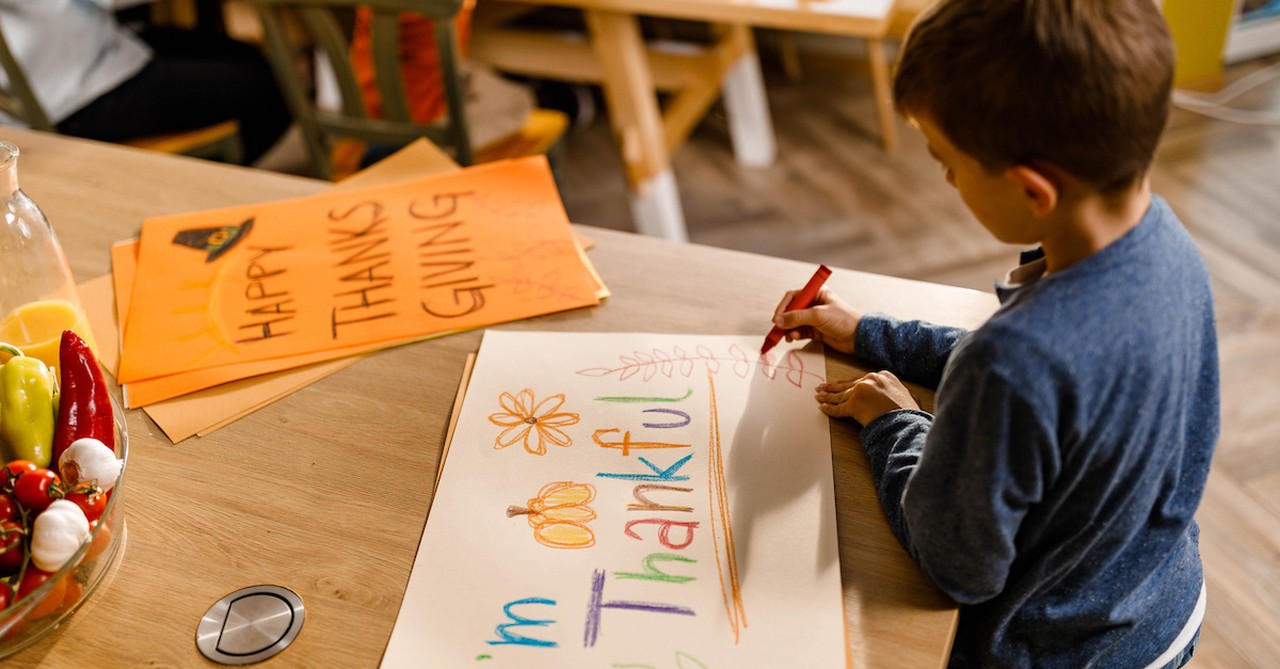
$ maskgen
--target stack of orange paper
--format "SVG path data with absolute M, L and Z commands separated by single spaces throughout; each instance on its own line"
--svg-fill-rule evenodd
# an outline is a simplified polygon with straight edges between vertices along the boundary
M 147 219 L 138 242 L 113 248 L 113 274 L 123 333 L 119 377 L 128 407 L 139 407 L 230 382 L 366 352 L 430 336 L 597 304 L 602 288 L 575 239 L 544 158 L 532 157 L 358 190 L 337 190 L 309 197 Z

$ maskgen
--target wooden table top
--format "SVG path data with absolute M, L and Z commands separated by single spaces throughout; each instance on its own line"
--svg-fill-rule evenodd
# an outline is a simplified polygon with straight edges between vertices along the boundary
M 211 666 L 195 648 L 195 626 L 214 601 L 242 587 L 274 583 L 296 591 L 306 605 L 306 622 L 295 642 L 270 662 L 275 666 L 376 667 L 392 629 L 427 514 L 450 411 L 466 356 L 479 347 L 478 330 L 382 351 L 209 435 L 172 444 L 141 410 L 127 412 L 131 449 L 125 506 L 127 541 L 117 569 L 61 629 L 5 662 L 7 666 Z M 80 282 L 109 271 L 109 245 L 137 234 L 144 217 L 306 195 L 329 188 L 324 182 L 7 128 L 0 138 L 21 147 L 18 171 L 21 187 L 47 212 Z M 614 295 L 596 307 L 504 325 L 506 329 L 565 331 L 643 331 L 721 334 L 765 334 L 773 307 L 785 289 L 801 286 L 814 270 L 811 264 L 578 226 L 596 245 L 589 255 Z M 832 429 L 838 527 L 849 639 L 855 667 L 943 667 L 958 610 L 926 581 L 891 534 L 881 512 L 853 425 L 836 421 Z M 838 269 L 828 283 L 857 306 L 963 326 L 976 326 L 994 311 L 995 299 L 988 294 Z M 828 357 L 829 376 L 856 374 L 849 360 Z

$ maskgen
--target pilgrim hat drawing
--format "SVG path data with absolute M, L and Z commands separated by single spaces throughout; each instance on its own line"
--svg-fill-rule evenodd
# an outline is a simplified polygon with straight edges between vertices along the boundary
M 254 219 L 250 217 L 239 225 L 235 225 L 193 229 L 178 231 L 173 240 L 174 244 L 207 252 L 206 263 L 212 262 L 232 248 L 240 241 L 248 235 L 252 228 Z

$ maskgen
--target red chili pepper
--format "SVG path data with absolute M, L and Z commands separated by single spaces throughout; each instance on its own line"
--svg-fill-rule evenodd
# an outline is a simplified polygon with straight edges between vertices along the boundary
M 114 428 L 112 408 L 106 383 L 95 356 L 85 342 L 71 330 L 65 330 L 60 343 L 60 394 L 58 418 L 55 430 L 50 468 L 56 471 L 59 458 L 71 443 L 81 438 L 92 437 L 99 440 L 109 448 L 114 449 Z

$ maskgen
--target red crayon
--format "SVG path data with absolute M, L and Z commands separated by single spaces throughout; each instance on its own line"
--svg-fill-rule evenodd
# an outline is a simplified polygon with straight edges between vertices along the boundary
M 817 295 L 819 291 L 831 273 L 830 269 L 823 263 L 803 288 L 797 293 L 786 307 L 785 312 L 809 307 Z M 786 331 L 779 327 L 774 326 L 766 337 L 760 353 L 764 355 L 776 345 L 784 335 Z

